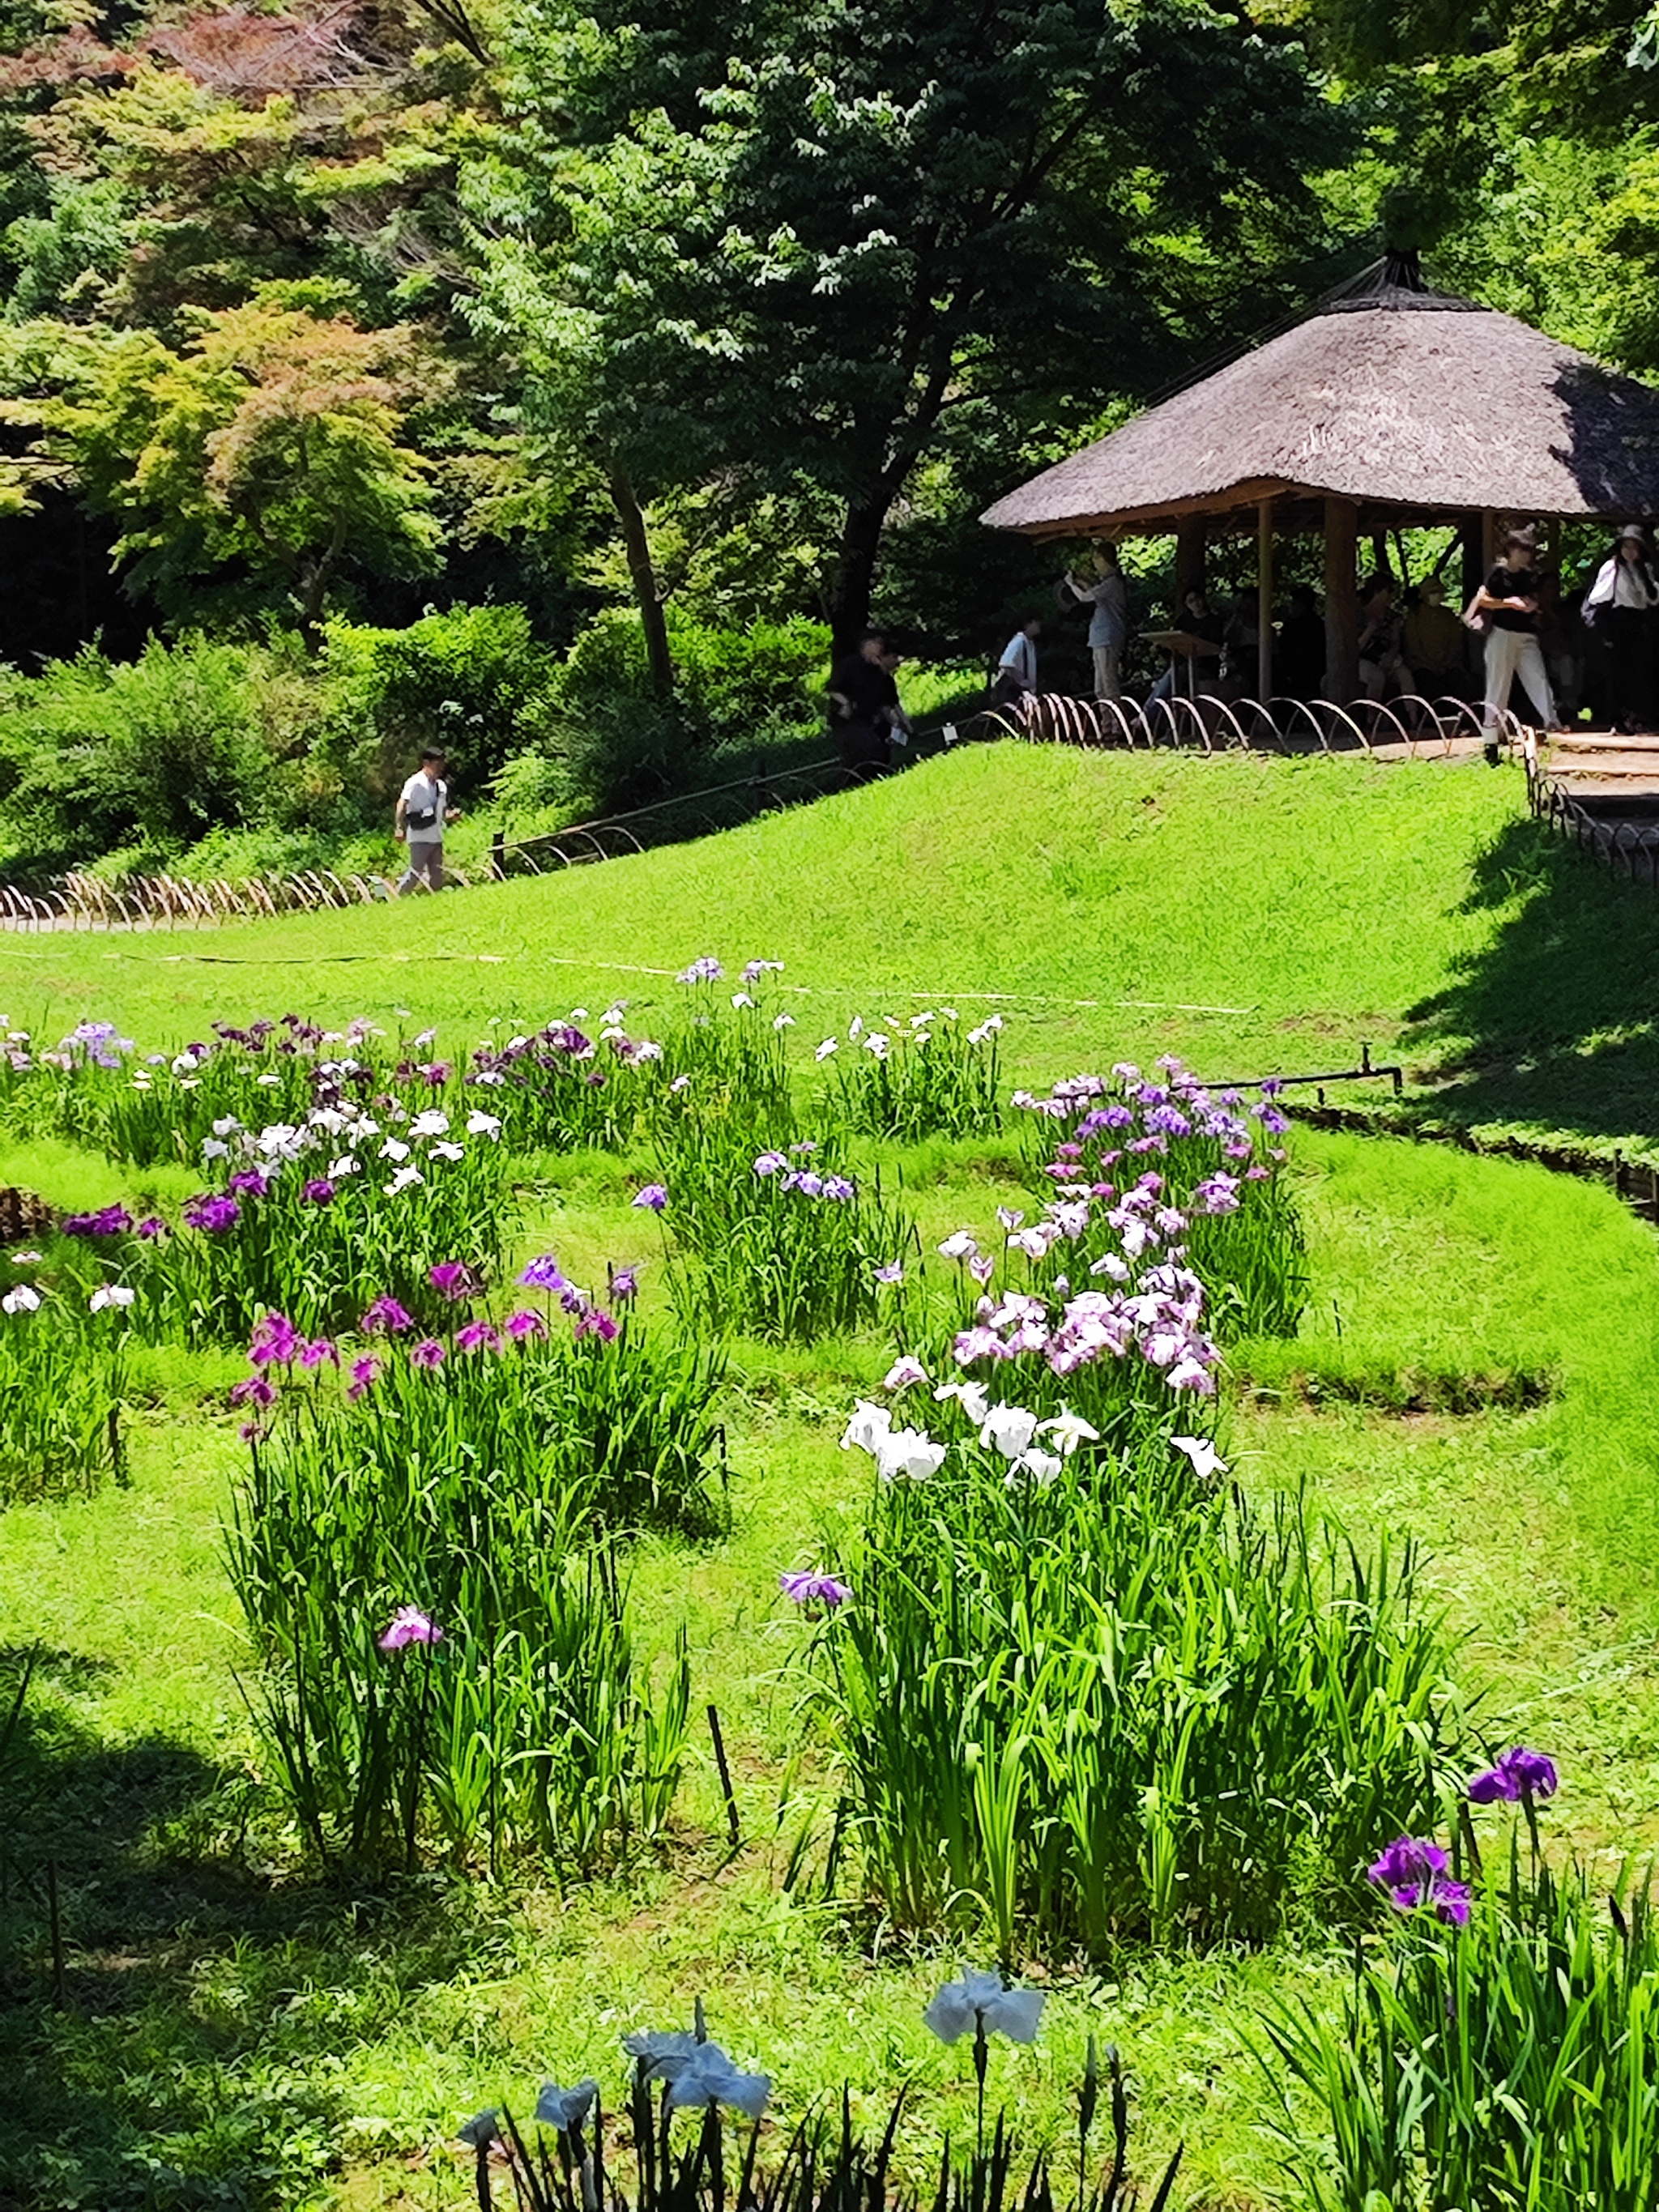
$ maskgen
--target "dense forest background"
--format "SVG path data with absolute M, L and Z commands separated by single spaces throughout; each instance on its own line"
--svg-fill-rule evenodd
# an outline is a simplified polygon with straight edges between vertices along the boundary
M 1385 11 L 1350 0 L 917 0 L 902 10 L 854 0 L 299 0 L 280 8 L 0 0 L 0 867 L 272 865 L 378 839 L 411 745 L 442 735 L 468 799 L 530 820 L 629 803 L 712 775 L 721 754 L 805 734 L 831 648 L 878 618 L 915 659 L 970 684 L 1054 565 L 975 519 L 1012 482 L 1308 306 L 1394 244 L 1421 248 L 1432 276 L 1639 374 L 1659 374 L 1659 16 L 1630 0 L 1406 1 Z M 1150 606 L 1162 582 L 1154 545 L 1138 586 Z

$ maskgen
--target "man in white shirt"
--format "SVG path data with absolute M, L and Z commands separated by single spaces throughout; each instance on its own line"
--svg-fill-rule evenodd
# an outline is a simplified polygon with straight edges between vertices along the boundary
M 446 823 L 459 817 L 459 810 L 447 805 L 447 786 L 443 776 L 445 757 L 441 750 L 430 748 L 422 751 L 420 770 L 407 781 L 397 801 L 394 835 L 407 846 L 408 866 L 396 889 L 401 896 L 422 882 L 433 892 L 443 886 L 443 833 Z
M 1035 640 L 1041 629 L 1041 617 L 1032 615 L 1018 629 L 1002 653 L 992 695 L 993 705 L 1007 705 L 1036 696 L 1037 690 L 1037 662 Z

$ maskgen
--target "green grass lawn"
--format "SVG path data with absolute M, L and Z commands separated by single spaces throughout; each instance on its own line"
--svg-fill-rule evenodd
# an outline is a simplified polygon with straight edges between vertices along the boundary
M 1659 1141 L 1659 898 L 1593 868 L 1529 820 L 1518 773 L 1469 763 L 1371 766 L 1361 759 L 1103 754 L 1005 745 L 964 747 L 883 783 L 641 857 L 424 902 L 176 933 L 0 938 L 0 1009 L 44 1030 L 88 1015 L 115 1018 L 143 1038 L 174 1039 L 209 1018 L 301 1011 L 444 1027 L 464 1042 L 487 1015 L 533 1016 L 622 993 L 647 1009 L 672 990 L 667 976 L 700 952 L 784 958 L 805 1027 L 828 1029 L 878 1000 L 1013 1003 L 1026 1027 L 1021 1057 L 1042 1074 L 1121 1052 L 1179 1051 L 1207 1075 L 1312 1070 L 1350 1063 L 1361 1040 L 1405 1055 L 1440 1086 L 1436 1109 L 1467 1123 Z
M 626 2028 L 683 2024 L 697 1994 L 733 2055 L 775 2072 L 785 2118 L 845 2078 L 869 2113 L 911 2079 L 918 2130 L 971 2125 L 968 2068 L 921 2027 L 921 2004 L 954 1965 L 783 1875 L 799 1839 L 815 1868 L 835 1780 L 795 1718 L 804 1687 L 775 1589 L 860 1482 L 836 1440 L 848 1403 L 887 1363 L 873 1337 L 787 1352 L 736 1346 L 726 1398 L 733 1526 L 719 1543 L 645 1542 L 632 1568 L 642 1641 L 660 1658 L 689 1631 L 697 1706 L 717 1704 L 732 1755 L 744 1844 L 731 1853 L 707 1734 L 701 1735 L 665 1859 L 570 1893 L 427 1878 L 369 1889 L 314 1878 L 261 1791 L 217 1530 L 241 1448 L 219 1405 L 233 1362 L 197 1352 L 147 1366 L 129 1489 L 0 1515 L 0 1651 L 37 1654 L 33 1729 L 0 1776 L 10 1802 L 0 1929 L 0 2036 L 11 2093 L 0 2105 L 0 2206 L 465 2206 L 471 2177 L 447 2137 L 478 2106 L 592 2069 L 614 2094 Z M 0 939 L 0 1006 L 44 1035 L 84 1015 L 113 1015 L 146 1045 L 179 1042 L 216 1015 L 366 1013 L 466 1045 L 486 1018 L 674 997 L 665 975 L 702 951 L 784 958 L 803 1052 L 850 1015 L 1006 992 L 1012 1081 L 1170 1048 L 1215 1077 L 1343 1064 L 1362 1038 L 1438 1070 L 1449 1109 L 1470 1120 L 1658 1139 L 1646 1000 L 1659 903 L 1541 842 L 1519 811 L 1517 779 L 1475 768 L 1106 757 L 1000 747 L 952 756 L 886 785 L 639 860 L 423 905 L 172 937 Z M 1231 1450 L 1252 1491 L 1302 1485 L 1363 1534 L 1421 1537 L 1432 1583 L 1465 1638 L 1464 1685 L 1493 1747 L 1522 1736 L 1557 1753 L 1565 1778 L 1553 1834 L 1606 1863 L 1658 1841 L 1659 1261 L 1651 1233 L 1600 1188 L 1426 1146 L 1302 1131 L 1292 1151 L 1310 1238 L 1312 1295 L 1300 1340 L 1237 1350 Z M 1210 2212 L 1301 2212 L 1262 2128 L 1269 2104 L 1248 2047 L 1263 2004 L 1293 1984 L 1334 1990 L 1342 1967 L 1315 1929 L 1273 1954 L 1121 1958 L 1104 1973 L 1060 1968 L 1040 2044 L 996 2052 L 994 2081 L 1036 2136 L 1063 2139 L 1087 2035 L 1115 2039 L 1135 2073 L 1137 2140 L 1146 2169 L 1179 2138 L 1190 2145 L 1182 2203 Z M 653 1251 L 625 1165 L 586 1155 L 532 1164 L 526 1245 L 552 1245 L 578 1274 Z M 902 1162 L 926 1239 L 988 1218 L 1013 1167 L 1006 1145 L 921 1147 Z M 70 1205 L 104 1203 L 133 1180 L 70 1147 L 10 1147 L 0 1172 Z M 54 2008 L 40 1866 L 61 1864 L 69 2003 Z

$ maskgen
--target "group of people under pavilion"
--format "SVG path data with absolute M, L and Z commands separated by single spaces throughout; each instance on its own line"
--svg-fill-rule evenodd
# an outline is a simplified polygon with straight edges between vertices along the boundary
M 1659 575 L 1642 516 L 1659 513 L 1659 394 L 1505 315 L 1426 288 L 1413 253 L 1395 252 L 1297 325 L 1006 495 L 982 519 L 991 526 L 1089 550 L 1068 569 L 1061 605 L 1089 601 L 1095 696 L 1120 698 L 1131 629 L 1116 548 L 1132 539 L 1174 538 L 1173 620 L 1139 639 L 1168 657 L 1152 696 L 1182 691 L 1263 702 L 1324 699 L 1340 708 L 1401 696 L 1480 702 L 1489 725 L 1507 709 L 1547 730 L 1590 708 L 1611 728 L 1659 724 Z M 1206 547 L 1243 536 L 1255 541 L 1255 582 L 1225 605 L 1206 592 Z M 1581 554 L 1600 525 L 1599 550 L 1585 568 L 1561 559 L 1567 537 Z M 1382 556 L 1411 538 L 1416 576 Z
M 1562 565 L 1530 526 L 1502 532 L 1498 556 L 1467 586 L 1468 548 L 1454 532 L 1419 580 L 1401 580 L 1385 556 L 1358 582 L 1357 701 L 1480 705 L 1490 721 L 1508 707 L 1538 726 L 1571 726 L 1587 712 L 1605 729 L 1644 730 L 1659 721 L 1659 577 L 1647 528 L 1632 521 L 1589 561 Z M 1059 580 L 1055 595 L 1061 610 L 1087 608 L 1093 697 L 1103 704 L 1121 704 L 1131 691 L 1152 705 L 1177 693 L 1235 702 L 1265 701 L 1259 600 L 1254 587 L 1230 595 L 1188 583 L 1167 629 L 1135 626 L 1141 588 L 1131 598 L 1116 546 L 1097 544 Z M 1267 660 L 1272 699 L 1311 704 L 1329 697 L 1326 617 L 1317 588 L 1304 581 L 1275 594 Z M 997 683 L 1001 702 L 1037 689 L 1030 626 L 1011 640 Z M 1449 593 L 1445 570 L 1462 553 Z

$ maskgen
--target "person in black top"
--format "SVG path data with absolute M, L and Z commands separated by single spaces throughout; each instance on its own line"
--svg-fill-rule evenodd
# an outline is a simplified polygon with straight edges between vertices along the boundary
M 883 661 L 886 641 L 881 632 L 871 631 L 864 636 L 856 653 L 843 659 L 832 673 L 830 692 L 832 723 L 838 738 L 842 767 L 857 771 L 886 768 L 889 763 L 890 733 L 896 717 L 902 713 L 895 676 Z
M 1488 574 L 1474 602 L 1474 610 L 1490 618 L 1486 643 L 1486 692 L 1484 720 L 1488 728 L 1495 728 L 1509 703 L 1513 680 L 1518 675 L 1543 728 L 1557 726 L 1556 708 L 1540 643 L 1538 609 L 1540 579 L 1534 564 L 1536 544 L 1531 530 L 1513 530 L 1504 539 L 1500 560 Z
M 1289 699 L 1310 702 L 1321 696 L 1327 653 L 1325 628 L 1313 589 L 1303 584 L 1291 592 L 1289 612 L 1281 626 L 1273 659 L 1273 679 L 1276 693 Z

